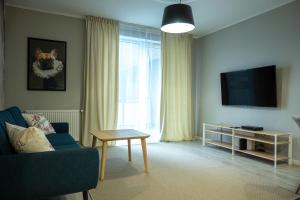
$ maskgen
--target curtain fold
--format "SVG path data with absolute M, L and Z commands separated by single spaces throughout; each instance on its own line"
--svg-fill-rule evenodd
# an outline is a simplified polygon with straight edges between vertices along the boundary
M 192 37 L 188 34 L 176 34 L 162 33 L 162 83 L 161 106 L 161 112 L 160 116 L 161 120 L 161 141 L 174 141 L 193 140 L 193 125 L 192 96 L 191 94 L 192 90 L 191 53 Z
M 85 146 L 91 146 L 92 138 L 89 133 L 90 130 L 103 130 L 116 129 L 117 125 L 118 109 L 118 66 L 119 54 L 118 56 L 119 48 L 119 25 L 117 21 L 96 17 L 87 16 L 85 20 L 86 24 L 86 53 L 84 73 L 84 97 L 83 102 L 84 106 L 83 121 L 83 133 L 81 139 L 81 143 Z

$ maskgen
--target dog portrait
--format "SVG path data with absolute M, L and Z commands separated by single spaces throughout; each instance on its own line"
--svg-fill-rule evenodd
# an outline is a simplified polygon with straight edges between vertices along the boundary
M 34 38 L 28 38 L 28 73 L 27 90 L 37 90 L 60 91 L 66 91 L 66 42 Z

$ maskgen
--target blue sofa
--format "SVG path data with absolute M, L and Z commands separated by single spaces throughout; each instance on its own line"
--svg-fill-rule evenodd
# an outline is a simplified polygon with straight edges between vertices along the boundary
M 12 107 L 0 112 L 0 199 L 7 200 L 20 199 L 25 200 L 41 199 L 54 196 L 78 192 L 83 192 L 84 199 L 88 198 L 87 190 L 97 187 L 99 168 L 99 154 L 97 149 L 93 148 L 81 148 L 69 134 L 69 128 L 67 123 L 52 123 L 53 126 L 57 133 L 47 135 L 48 139 L 55 149 L 55 151 L 37 153 L 17 154 L 14 150 L 9 141 L 6 131 L 5 122 L 25 127 L 27 127 L 26 121 L 24 120 L 18 107 Z

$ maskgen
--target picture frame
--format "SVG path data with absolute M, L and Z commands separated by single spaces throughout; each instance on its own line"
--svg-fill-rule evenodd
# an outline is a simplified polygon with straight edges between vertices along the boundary
M 66 91 L 66 82 L 67 50 L 67 44 L 65 41 L 61 41 L 28 37 L 28 57 L 27 80 L 27 90 L 50 91 Z

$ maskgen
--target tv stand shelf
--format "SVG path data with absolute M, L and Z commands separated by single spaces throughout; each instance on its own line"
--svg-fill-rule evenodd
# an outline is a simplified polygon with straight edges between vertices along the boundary
M 287 161 L 290 165 L 292 162 L 292 133 L 287 133 L 275 131 L 256 131 L 246 130 L 239 128 L 234 128 L 230 126 L 214 124 L 203 123 L 203 136 L 202 141 L 204 146 L 207 144 L 213 145 L 232 150 L 232 155 L 235 155 L 235 152 L 239 152 L 242 153 L 273 161 L 274 163 L 274 168 L 277 168 L 277 161 Z M 254 149 L 239 149 L 234 143 L 240 139 L 245 139 L 248 141 L 257 142 L 272 145 L 273 149 L 273 152 L 258 151 Z M 278 146 L 287 144 L 288 148 L 288 152 L 284 154 L 278 152 Z M 231 138 L 231 142 L 223 142 L 223 136 L 227 136 L 227 137 Z M 210 139 L 209 136 L 218 136 L 221 138 L 218 140 L 214 139 Z
M 206 141 L 206 143 L 218 146 L 225 148 L 230 149 L 232 148 L 230 143 L 223 142 L 217 141 L 210 140 Z

